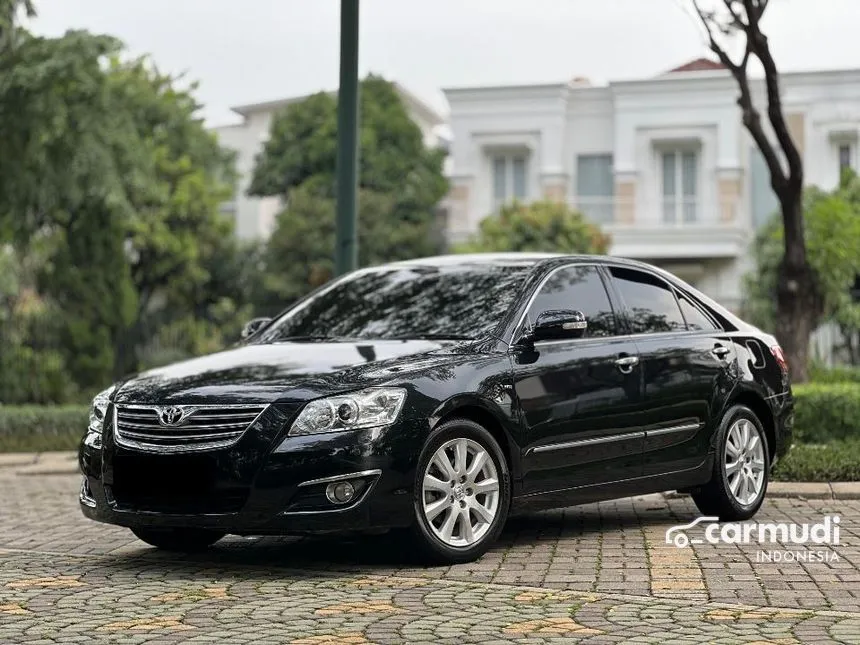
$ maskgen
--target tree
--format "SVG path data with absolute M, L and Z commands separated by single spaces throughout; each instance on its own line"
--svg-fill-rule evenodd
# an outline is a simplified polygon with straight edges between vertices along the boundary
M 780 204 L 783 232 L 784 253 L 778 268 L 775 292 L 778 313 L 775 325 L 775 333 L 787 356 L 793 378 L 801 382 L 806 380 L 810 336 L 824 311 L 825 304 L 818 278 L 808 258 L 804 234 L 804 220 L 802 212 L 803 168 L 801 156 L 788 128 L 781 100 L 779 74 L 766 36 L 761 30 L 761 19 L 771 0 L 714 0 L 715 9 L 703 9 L 699 0 L 692 1 L 707 35 L 709 46 L 736 81 L 739 89 L 738 103 L 744 124 L 765 159 L 771 178 L 771 185 Z M 764 70 L 768 120 L 776 142 L 766 132 L 760 113 L 753 101 L 748 69 L 752 56 L 760 62 Z M 720 38 L 740 35 L 745 43 L 739 62 L 734 62 Z
M 272 314 L 333 276 L 335 211 L 334 204 L 337 136 L 336 99 L 328 94 L 320 93 L 287 107 L 273 119 L 269 139 L 258 156 L 249 192 L 254 195 L 280 197 L 285 204 L 264 254 L 265 284 L 259 305 L 262 311 Z M 441 249 L 441 236 L 436 234 L 436 206 L 447 191 L 447 182 L 442 172 L 443 151 L 425 148 L 421 130 L 412 120 L 393 84 L 371 74 L 361 83 L 359 207 L 359 265 L 365 265 L 431 254 Z
M 0 360 L 0 404 L 38 403 L 62 403 L 72 400 L 77 393 L 75 384 L 71 381 L 61 350 L 59 336 L 61 313 L 55 304 L 39 296 L 36 287 L 37 275 L 46 258 L 43 240 L 37 238 L 24 249 L 16 250 L 10 246 L 0 247 Z
M 50 250 L 39 273 L 38 288 L 49 309 L 63 312 L 56 331 L 66 368 L 85 390 L 110 380 L 113 367 L 113 348 L 129 318 L 129 304 L 134 296 L 124 255 L 124 221 L 131 212 L 126 188 L 138 177 L 139 151 L 135 145 L 123 145 L 131 126 L 124 111 L 118 110 L 105 69 L 109 58 L 119 52 L 120 44 L 112 38 L 71 31 L 59 38 L 40 38 L 19 29 L 13 46 L 8 43 L 0 49 L 0 136 L 5 152 L 0 158 L 0 240 L 24 249 L 32 238 L 39 236 Z
M 502 207 L 499 213 L 488 217 L 481 221 L 478 234 L 474 239 L 455 248 L 459 252 L 546 252 L 600 254 L 606 253 L 610 240 L 598 227 L 591 223 L 580 213 L 571 209 L 565 204 L 552 201 L 540 201 L 529 204 L 515 203 Z
M 17 20 L 18 16 L 22 13 L 28 17 L 35 17 L 35 9 L 31 0 L 0 0 L 0 49 L 13 46 L 17 43 L 17 35 L 18 31 Z
M 233 155 L 220 148 L 216 137 L 206 130 L 196 113 L 199 107 L 191 94 L 195 86 L 186 91 L 177 87 L 179 79 L 162 74 L 146 57 L 123 63 L 114 60 L 109 74 L 110 86 L 123 110 L 129 115 L 133 128 L 129 142 L 144 153 L 139 178 L 126 189 L 132 212 L 128 219 L 126 249 L 137 298 L 137 309 L 131 326 L 120 343 L 116 372 L 121 373 L 136 368 L 136 350 L 158 332 L 158 327 L 186 316 L 206 316 L 210 305 L 225 296 L 215 292 L 221 285 L 212 285 L 212 272 L 219 263 L 229 264 L 236 251 L 233 236 L 233 222 L 220 213 L 219 205 L 230 197 L 233 174 Z
M 852 299 L 851 288 L 860 269 L 860 198 L 860 180 L 853 176 L 846 179 L 832 194 L 813 188 L 806 190 L 804 201 L 804 234 L 809 260 L 816 274 L 823 303 L 823 311 L 813 322 L 816 326 L 829 319 L 839 324 L 848 335 L 860 326 L 860 306 Z M 757 234 L 754 246 L 756 270 L 745 278 L 747 298 L 747 314 L 754 323 L 767 329 L 775 329 L 779 315 L 776 297 L 780 269 L 784 253 L 784 235 L 780 219 L 776 217 Z
M 0 46 L 0 136 L 5 152 L 0 158 L 0 244 L 11 243 L 22 249 L 34 235 L 45 239 L 50 251 L 39 274 L 39 294 L 62 312 L 58 334 L 68 370 L 84 389 L 100 386 L 138 366 L 138 351 L 155 333 L 155 324 L 204 315 L 219 321 L 236 306 L 223 303 L 212 278 L 212 268 L 234 251 L 231 222 L 219 213 L 219 203 L 229 196 L 232 182 L 232 155 L 225 154 L 197 116 L 192 86 L 185 89 L 179 79 L 160 74 L 147 58 L 121 62 L 122 46 L 115 38 L 71 31 L 59 38 L 38 38 L 18 28 L 15 43 Z
M 335 202 L 333 198 L 319 196 L 311 186 L 300 186 L 292 191 L 287 207 L 278 216 L 276 226 L 265 250 L 264 292 L 258 305 L 261 313 L 271 315 L 332 278 L 334 270 L 333 250 L 335 237 Z M 433 240 L 432 220 L 405 223 L 396 214 L 398 203 L 394 195 L 360 189 L 358 218 L 359 266 L 365 266 L 429 255 L 435 252 L 437 248 Z
M 393 83 L 371 74 L 360 85 L 360 188 L 381 193 L 397 193 L 399 202 L 407 207 L 433 208 L 447 191 L 447 183 L 442 173 L 443 150 L 425 148 L 421 131 L 411 119 Z M 318 93 L 286 108 L 273 119 L 269 138 L 257 158 L 249 193 L 253 195 L 289 198 L 291 190 L 310 181 L 323 194 L 334 197 L 337 136 L 336 98 L 327 93 Z

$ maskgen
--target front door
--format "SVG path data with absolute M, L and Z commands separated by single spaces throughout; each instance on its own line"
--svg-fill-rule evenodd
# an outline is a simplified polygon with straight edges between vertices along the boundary
M 717 411 L 721 408 L 733 382 L 734 349 L 731 340 L 691 298 L 679 293 L 663 279 L 652 273 L 626 267 L 610 267 L 611 282 L 624 304 L 630 329 L 633 333 L 640 361 L 646 405 L 641 422 L 646 434 L 644 446 L 643 475 L 654 475 L 693 469 L 705 461 L 718 418 Z
M 592 265 L 572 265 L 555 270 L 541 286 L 528 311 L 528 324 L 544 311 L 564 309 L 581 311 L 585 315 L 588 327 L 583 337 L 577 339 L 536 341 L 533 347 L 512 347 L 511 354 L 516 399 L 528 439 L 523 454 L 523 487 L 526 494 L 565 489 L 632 478 L 640 475 L 644 434 L 637 426 L 641 402 L 641 377 L 634 341 L 622 335 L 600 271 Z

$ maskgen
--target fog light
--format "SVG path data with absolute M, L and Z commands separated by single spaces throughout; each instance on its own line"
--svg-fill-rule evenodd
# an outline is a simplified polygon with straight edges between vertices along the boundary
M 329 484 L 326 489 L 326 496 L 329 501 L 334 504 L 343 504 L 352 500 L 355 494 L 355 489 L 352 483 L 348 482 L 338 482 Z
M 84 476 L 82 480 L 79 496 L 80 503 L 92 508 L 96 507 L 97 503 L 93 496 L 86 476 Z

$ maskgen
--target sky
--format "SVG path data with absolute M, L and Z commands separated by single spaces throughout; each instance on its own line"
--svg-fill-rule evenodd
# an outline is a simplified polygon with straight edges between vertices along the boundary
M 581 75 L 596 83 L 653 76 L 708 52 L 690 9 L 690 0 L 361 0 L 359 67 L 362 75 L 371 71 L 400 82 L 443 113 L 447 108 L 441 88 L 452 87 L 565 81 Z M 336 88 L 338 76 L 339 0 L 36 0 L 38 15 L 29 28 L 44 35 L 59 35 L 71 28 L 114 35 L 125 42 L 131 55 L 149 54 L 160 69 L 200 82 L 197 95 L 208 123 L 215 125 L 239 120 L 229 107 Z M 860 0 L 772 0 L 764 24 L 779 67 L 784 71 L 860 68 Z

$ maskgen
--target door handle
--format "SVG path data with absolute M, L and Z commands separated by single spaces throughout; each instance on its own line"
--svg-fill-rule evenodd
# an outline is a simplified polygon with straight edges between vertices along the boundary
M 712 354 L 717 358 L 721 360 L 728 356 L 731 350 L 723 345 L 716 344 L 712 350 Z
M 620 372 L 624 374 L 630 374 L 635 366 L 639 363 L 639 358 L 636 356 L 624 356 L 620 357 L 614 361 Z

